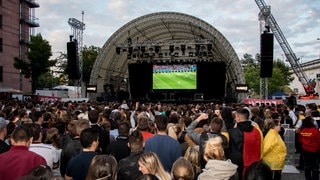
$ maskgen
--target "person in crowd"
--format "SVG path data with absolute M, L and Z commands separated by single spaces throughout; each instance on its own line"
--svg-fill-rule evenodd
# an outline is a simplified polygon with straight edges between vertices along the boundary
M 234 127 L 235 123 L 234 117 L 233 117 L 232 113 L 232 109 L 229 107 L 223 107 L 221 111 L 221 116 L 222 118 L 225 123 L 226 129 L 228 130 Z
M 5 141 L 5 140 L 7 136 L 7 126 L 9 122 L 9 121 L 6 120 L 2 117 L 0 117 L 0 154 L 5 152 L 9 150 L 10 148 L 10 147 Z
M 223 124 L 222 119 L 218 118 L 220 117 L 215 117 L 210 120 L 209 132 L 200 134 L 195 131 L 194 130 L 198 123 L 204 120 L 208 120 L 208 115 L 206 113 L 202 113 L 201 115 L 188 126 L 186 130 L 187 132 L 197 145 L 198 143 L 199 145 L 200 161 L 200 165 L 201 169 L 205 167 L 206 162 L 203 158 L 203 151 L 204 143 L 210 138 L 217 136 L 221 137 L 223 141 L 223 145 L 226 156 L 227 158 L 229 155 L 229 148 L 228 139 L 225 135 L 221 132 Z
M 130 147 L 131 151 L 130 155 L 127 157 L 120 160 L 119 163 L 118 179 L 122 179 L 133 180 L 140 176 L 142 174 L 141 173 L 138 168 L 138 160 L 141 154 L 143 154 L 143 150 L 144 144 L 143 137 L 140 131 L 138 130 L 134 130 L 129 137 L 129 141 L 128 146 Z
M 132 129 L 135 129 L 137 125 L 137 117 L 140 113 L 141 112 L 141 108 L 139 102 L 137 102 L 136 101 L 135 106 L 132 112 L 131 111 L 130 120 L 130 124 Z
M 43 128 L 44 117 L 43 119 L 43 112 L 39 111 L 35 111 L 35 112 L 30 113 L 30 115 L 29 115 L 31 118 L 33 122 L 33 123 L 38 124 L 39 124 L 41 128 L 42 136 L 41 142 L 45 142 L 44 141 L 46 137 L 46 130 L 47 129 Z
M 116 180 L 117 178 L 117 165 L 118 165 L 116 160 L 113 156 L 109 155 L 95 155 L 91 161 L 86 179 L 87 180 L 99 180 L 97 179 L 106 180 Z
M 41 165 L 34 167 L 28 175 L 30 178 L 31 179 L 37 179 L 46 180 L 50 180 L 52 179 L 54 175 L 53 176 L 52 170 L 49 166 L 45 165 Z
M 171 174 L 172 180 L 194 180 L 194 176 L 195 174 L 191 162 L 186 159 L 182 157 L 179 157 L 174 163 L 172 167 Z
M 145 152 L 151 151 L 157 154 L 159 157 L 166 171 L 170 171 L 175 160 L 179 158 L 182 154 L 181 148 L 179 142 L 166 134 L 168 120 L 167 116 L 159 115 L 155 117 L 155 126 L 157 131 L 156 135 L 148 139 L 145 143 Z
M 273 174 L 271 169 L 267 164 L 262 161 L 255 161 L 257 162 L 253 162 L 246 170 L 244 176 L 244 180 L 271 180 Z
M 60 162 L 61 152 L 60 143 L 61 137 L 58 129 L 54 127 L 53 127 L 47 130 L 47 136 L 45 142 L 47 144 L 52 147 L 53 147 L 54 151 L 54 156 L 53 154 L 54 160 L 54 161 L 52 169 L 54 175 L 60 175 Z
M 150 174 L 144 174 L 140 175 L 137 179 L 136 177 L 136 180 L 159 180 L 159 179 L 156 175 Z
M 262 160 L 267 164 L 268 164 L 271 169 L 273 174 L 272 179 L 273 180 L 281 180 L 281 176 L 284 166 L 287 153 L 286 145 L 285 144 L 279 133 L 281 129 L 281 125 L 279 120 L 277 119 L 268 119 L 266 122 L 266 129 L 268 129 L 268 131 L 266 135 L 263 140 L 262 156 Z
M 287 109 L 289 112 L 288 116 L 291 118 L 293 126 L 297 125 L 296 124 L 298 119 L 294 111 L 294 106 L 293 105 L 289 105 L 287 108 Z
M 99 134 L 99 147 L 97 151 L 98 153 L 102 154 L 106 154 L 107 152 L 107 147 L 110 141 L 110 137 L 107 131 L 104 130 L 98 123 L 99 116 L 99 112 L 97 110 L 93 109 L 88 112 L 88 117 L 90 122 L 90 126 L 93 128 L 98 130 Z
M 158 177 L 158 179 L 163 180 L 170 180 L 171 178 L 168 172 L 166 172 L 158 156 L 153 152 L 146 152 L 142 154 L 138 160 L 139 170 L 143 174 L 152 174 Z
M 251 108 L 250 108 L 252 115 L 251 120 L 256 123 L 257 123 L 261 131 L 264 132 L 264 123 L 263 119 L 259 116 L 260 111 L 259 107 L 253 107 Z
M 195 147 L 188 147 L 184 155 L 184 158 L 188 160 L 192 164 L 194 173 L 195 179 L 197 178 L 201 171 L 200 164 L 200 159 L 199 161 L 200 156 L 199 154 L 199 150 L 198 146 L 193 146 Z
M 104 129 L 109 135 L 109 143 L 110 141 L 109 145 L 112 141 L 113 142 L 117 139 L 113 136 L 115 135 L 110 134 L 111 126 L 111 122 L 108 120 L 106 120 L 106 121 L 102 123 L 102 126 Z
M 220 136 L 216 136 L 211 138 L 206 142 L 203 157 L 204 155 L 204 158 L 207 162 L 203 171 L 198 177 L 198 180 L 209 179 L 214 179 L 218 180 L 223 179 L 229 179 L 237 173 L 237 165 L 233 164 L 230 160 L 225 160 L 224 151 L 222 145 L 222 139 Z
M 92 159 L 96 154 L 97 156 L 96 150 L 99 146 L 99 133 L 97 129 L 91 128 L 87 128 L 82 131 L 80 135 L 80 140 L 82 147 L 82 152 L 81 152 L 70 160 L 68 163 L 66 170 L 65 177 L 66 180 L 76 179 L 77 180 L 85 180 L 87 175 L 88 170 Z
M 127 121 L 123 121 L 119 124 L 118 129 L 118 134 L 119 134 L 115 141 L 109 144 L 109 145 L 107 148 L 107 154 L 113 155 L 116 159 L 118 163 L 121 159 L 122 159 L 130 155 L 130 148 L 128 147 L 128 143 L 130 130 L 130 126 L 128 122 Z
M 47 165 L 46 160 L 41 156 L 33 152 L 28 150 L 29 147 L 33 139 L 32 134 L 26 125 L 21 125 L 15 129 L 13 133 L 11 138 L 11 142 L 12 146 L 11 146 L 10 150 L 4 153 L 0 154 L 0 179 L 6 180 L 13 179 L 17 179 L 28 174 L 34 167 L 41 165 Z
M 304 161 L 304 168 L 305 176 L 306 180 L 318 180 L 319 178 L 319 162 L 320 142 L 320 133 L 318 129 L 314 124 L 314 120 L 310 115 L 303 120 L 301 129 L 299 133 L 299 140 L 301 144 L 302 149 L 302 153 Z
M 81 119 L 83 120 L 74 120 L 74 125 L 72 129 L 70 129 L 72 138 L 68 140 L 67 141 L 63 147 L 61 153 L 61 157 L 60 172 L 62 177 L 64 177 L 69 160 L 77 155 L 81 152 L 82 148 L 80 140 L 80 135 L 83 129 L 90 128 L 90 125 L 88 120 Z
M 244 108 L 238 108 L 236 115 L 236 127 L 229 130 L 230 139 L 229 143 L 230 151 L 230 158 L 232 162 L 238 166 L 237 172 L 240 180 L 241 180 L 245 171 L 250 164 L 261 159 L 261 151 L 263 139 L 261 132 L 259 131 L 257 127 L 252 125 L 251 121 L 249 121 L 249 111 Z
M 154 136 L 154 134 L 150 132 L 149 123 L 151 121 L 150 119 L 145 112 L 141 112 L 137 117 L 137 127 L 136 129 L 140 131 L 141 131 L 142 135 L 144 139 L 144 142 L 150 138 Z
M 31 144 L 30 145 L 29 150 L 36 153 L 40 155 L 44 158 L 46 159 L 47 165 L 51 168 L 49 169 L 53 169 L 54 165 L 55 164 L 59 162 L 59 157 L 56 156 L 56 151 L 54 147 L 47 144 L 42 143 L 42 132 L 41 128 L 39 124 L 34 123 L 32 124 L 26 124 L 29 125 L 33 135 L 33 140 Z

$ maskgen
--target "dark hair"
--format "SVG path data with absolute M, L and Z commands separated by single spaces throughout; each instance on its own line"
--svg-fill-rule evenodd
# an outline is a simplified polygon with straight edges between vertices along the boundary
M 308 128 L 315 127 L 314 122 L 313 123 L 314 119 L 310 116 L 309 116 L 305 117 L 306 118 L 302 121 L 302 125 L 301 129 L 304 128 Z
M 12 137 L 15 142 L 19 142 L 21 141 L 25 142 L 29 141 L 32 136 L 32 133 L 31 133 L 29 128 L 28 128 L 27 124 L 22 124 L 22 125 L 17 127 L 13 132 Z
M 272 179 L 272 171 L 270 167 L 265 163 L 262 161 L 258 161 L 254 162 L 249 166 L 245 172 L 244 176 L 244 180 L 268 180 Z
M 37 122 L 40 117 L 42 117 L 42 112 L 40 111 L 36 111 L 32 114 L 32 118 L 33 122 Z
M 125 136 L 129 135 L 130 127 L 129 123 L 125 121 L 124 121 L 120 122 L 120 123 L 118 127 L 118 129 L 119 135 L 127 135 Z
M 152 174 L 144 174 L 135 179 L 138 180 L 158 180 L 160 179 L 156 176 Z
M 35 167 L 30 171 L 29 175 L 35 177 L 37 178 L 35 179 L 44 180 L 48 180 L 52 178 L 53 176 L 53 174 L 51 168 L 47 165 L 40 165 Z
M 98 140 L 99 134 L 98 130 L 93 128 L 88 128 L 86 129 L 85 129 L 81 132 L 80 137 L 80 141 L 83 148 L 87 148 L 91 146 L 93 142 Z
M 248 110 L 244 108 L 239 108 L 236 112 L 241 115 L 247 120 L 249 120 L 249 116 L 250 114 Z
M 167 116 L 160 115 L 156 115 L 155 118 L 155 123 L 157 127 L 158 130 L 161 131 L 166 131 L 167 126 L 168 122 L 168 120 Z
M 210 124 L 211 130 L 214 132 L 221 132 L 221 131 L 223 124 L 222 119 L 221 119 L 218 117 L 213 117 L 215 118 L 211 119 Z
M 133 131 L 129 137 L 129 142 L 131 151 L 138 151 L 143 149 L 143 137 L 140 131 L 138 130 L 134 130 L 136 131 Z
M 113 156 L 109 155 L 96 155 L 91 161 L 88 171 L 87 178 L 85 179 L 90 180 L 102 179 L 107 180 L 116 180 L 118 167 L 118 164 L 116 160 Z
M 89 121 L 92 123 L 97 123 L 99 118 L 99 112 L 96 110 L 90 110 L 88 114 Z
M 32 133 L 33 140 L 38 140 L 40 137 L 40 133 L 42 132 L 41 127 L 39 124 L 34 123 L 32 124 L 28 124 L 31 125 L 30 128 L 30 129 Z

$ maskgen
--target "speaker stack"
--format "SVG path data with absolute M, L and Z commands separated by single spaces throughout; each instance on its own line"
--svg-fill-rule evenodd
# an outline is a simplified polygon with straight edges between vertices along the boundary
M 69 79 L 78 80 L 80 77 L 79 62 L 78 45 L 76 41 L 71 41 L 67 43 L 67 71 L 68 77 Z
M 267 32 L 265 31 L 262 35 L 261 33 L 260 46 L 261 63 L 260 66 L 260 77 L 263 78 L 272 77 L 273 63 L 273 56 L 274 38 L 273 33 Z

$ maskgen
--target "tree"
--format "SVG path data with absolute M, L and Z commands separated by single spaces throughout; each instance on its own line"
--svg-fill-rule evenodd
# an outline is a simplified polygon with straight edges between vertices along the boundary
M 287 85 L 288 86 L 293 80 L 292 74 L 289 70 L 289 67 L 282 61 L 278 59 L 278 60 L 274 61 L 273 66 L 273 73 L 271 78 L 268 78 L 268 91 L 271 93 L 277 91 L 283 91 Z M 241 64 L 244 69 L 245 78 L 248 85 L 249 89 L 254 89 L 255 92 L 259 92 L 260 88 L 260 65 L 258 60 L 253 58 L 250 54 L 245 54 L 243 59 L 240 60 Z
M 51 47 L 48 41 L 42 38 L 41 34 L 38 34 L 34 36 L 31 36 L 30 42 L 27 46 L 28 48 L 28 52 L 26 53 L 27 57 L 28 60 L 22 59 L 20 59 L 17 57 L 14 58 L 14 67 L 17 69 L 21 70 L 21 72 L 24 76 L 26 78 L 31 78 L 32 88 L 32 92 L 34 93 L 36 89 L 40 86 L 38 81 L 40 76 L 48 72 L 50 72 L 50 67 L 54 65 L 57 62 L 48 60 L 52 54 L 51 49 Z
M 91 71 L 93 67 L 93 65 L 96 59 L 99 52 L 100 52 L 101 48 L 93 46 L 88 47 L 86 46 L 85 45 L 82 51 L 83 65 L 83 79 L 82 77 L 83 82 L 84 82 L 88 83 L 90 79 Z

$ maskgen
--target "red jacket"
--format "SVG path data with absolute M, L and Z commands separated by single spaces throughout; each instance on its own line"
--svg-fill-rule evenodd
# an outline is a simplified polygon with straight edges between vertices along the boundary
M 302 146 L 302 149 L 309 152 L 316 152 L 320 151 L 320 134 L 319 130 L 315 127 L 310 127 L 312 128 L 302 128 L 299 133 L 299 140 Z

